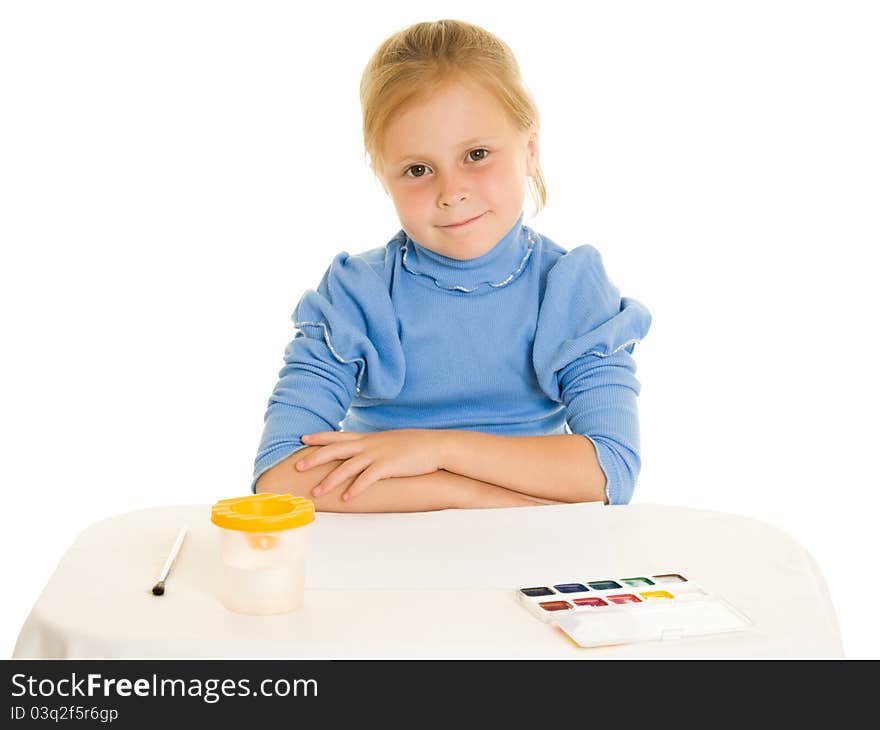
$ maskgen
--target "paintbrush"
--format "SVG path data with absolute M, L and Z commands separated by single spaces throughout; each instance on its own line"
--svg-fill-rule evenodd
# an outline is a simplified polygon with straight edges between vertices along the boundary
M 180 530 L 176 540 L 170 552 L 160 573 L 157 583 L 153 586 L 152 591 L 153 595 L 160 596 L 164 594 L 165 588 L 165 583 L 179 553 L 187 531 L 187 527 L 183 526 Z

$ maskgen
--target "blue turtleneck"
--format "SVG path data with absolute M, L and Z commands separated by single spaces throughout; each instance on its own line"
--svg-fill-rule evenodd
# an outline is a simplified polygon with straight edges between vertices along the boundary
M 402 229 L 383 247 L 352 255 L 342 251 L 333 259 L 316 290 L 306 291 L 291 317 L 298 331 L 284 351 L 284 365 L 268 405 L 251 487 L 264 471 L 303 447 L 302 434 L 339 429 L 360 432 L 406 428 L 461 429 L 508 435 L 581 434 L 593 442 L 606 482 L 608 504 L 629 503 L 640 468 L 637 398 L 640 389 L 631 352 L 650 327 L 651 315 L 640 302 L 622 297 L 605 273 L 599 252 L 589 244 L 567 250 L 522 224 L 522 213 L 511 230 L 485 254 L 465 261 L 443 256 L 414 241 Z

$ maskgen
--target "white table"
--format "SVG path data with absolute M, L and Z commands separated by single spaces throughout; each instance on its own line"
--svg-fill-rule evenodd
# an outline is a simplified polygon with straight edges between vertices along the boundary
M 305 606 L 296 613 L 262 617 L 235 615 L 221 606 L 218 528 L 210 522 L 210 505 L 168 506 L 126 513 L 87 527 L 64 555 L 20 632 L 13 658 L 281 657 L 298 658 L 417 658 L 784 657 L 841 657 L 843 653 L 836 617 L 820 571 L 807 551 L 783 532 L 760 521 L 729 514 L 658 505 L 565 504 L 523 508 L 383 514 L 318 514 L 309 529 Z M 558 631 L 529 614 L 513 597 L 518 588 L 572 580 L 593 579 L 678 572 L 725 598 L 752 619 L 754 626 L 744 633 L 587 649 L 578 647 Z M 189 525 L 189 534 L 162 598 L 149 593 L 180 526 Z

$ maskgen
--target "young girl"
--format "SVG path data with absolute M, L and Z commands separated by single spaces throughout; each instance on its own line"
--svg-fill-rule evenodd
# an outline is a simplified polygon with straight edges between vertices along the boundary
M 625 504 L 631 499 L 640 467 L 634 347 L 648 332 L 652 315 L 636 301 L 622 297 L 606 275 L 598 250 L 586 244 L 569 251 L 523 224 L 522 204 L 529 183 L 538 212 L 547 200 L 538 154 L 539 116 L 509 47 L 491 33 L 462 21 L 444 20 L 410 26 L 385 40 L 370 59 L 361 79 L 364 141 L 371 167 L 395 205 L 402 229 L 384 246 L 358 254 L 338 253 L 315 290 L 306 291 L 292 316 L 298 332 L 284 352 L 284 366 L 269 402 L 254 471 L 253 491 L 289 492 L 313 499 L 316 509 L 334 511 L 415 511 L 469 507 L 500 507 L 586 501 Z

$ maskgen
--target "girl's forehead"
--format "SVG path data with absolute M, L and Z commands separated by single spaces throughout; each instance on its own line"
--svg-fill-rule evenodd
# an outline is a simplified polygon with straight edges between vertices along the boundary
M 473 81 L 456 81 L 445 83 L 431 93 L 418 97 L 393 115 L 390 124 L 398 123 L 404 125 L 411 123 L 424 122 L 426 118 L 446 120 L 464 120 L 507 121 L 505 111 L 497 97 L 488 87 Z
M 515 135 L 516 129 L 498 100 L 489 90 L 474 84 L 450 84 L 427 97 L 414 102 L 390 118 L 385 130 L 385 156 L 391 164 L 416 156 L 452 146 L 466 146 L 483 140 L 505 138 Z

